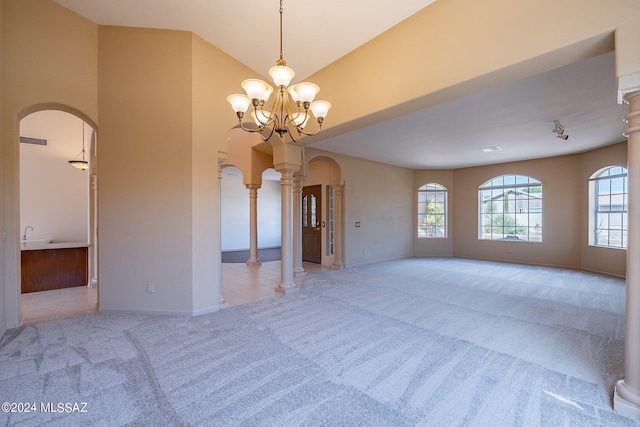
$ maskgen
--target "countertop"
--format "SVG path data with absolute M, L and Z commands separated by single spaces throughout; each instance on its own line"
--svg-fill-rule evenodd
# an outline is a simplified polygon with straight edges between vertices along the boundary
M 86 242 L 56 242 L 52 243 L 36 242 L 29 242 L 25 243 L 21 243 L 20 246 L 21 251 L 40 250 L 66 249 L 71 248 L 78 248 L 89 247 L 89 244 Z

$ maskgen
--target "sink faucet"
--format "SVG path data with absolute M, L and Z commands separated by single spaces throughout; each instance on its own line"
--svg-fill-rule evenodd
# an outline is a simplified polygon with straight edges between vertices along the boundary
M 34 228 L 32 226 L 28 226 L 26 227 L 25 227 L 23 239 L 25 242 L 27 239 L 27 230 L 30 229 L 32 231 L 34 231 Z

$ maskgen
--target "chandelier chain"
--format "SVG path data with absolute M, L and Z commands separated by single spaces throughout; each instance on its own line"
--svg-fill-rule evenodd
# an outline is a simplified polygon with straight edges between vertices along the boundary
M 277 61 L 277 65 L 286 65 L 286 61 L 284 61 L 283 54 L 283 0 L 280 0 L 280 7 L 279 11 L 280 17 L 280 54 L 279 61 Z
M 241 84 L 246 94 L 233 94 L 228 96 L 227 100 L 237 115 L 239 127 L 248 132 L 259 132 L 265 142 L 276 132 L 283 140 L 286 134 L 295 143 L 303 136 L 311 136 L 319 133 L 328 111 L 331 107 L 331 103 L 323 100 L 314 100 L 317 93 L 320 89 L 316 84 L 309 82 L 302 82 L 289 86 L 295 74 L 294 70 L 287 66 L 283 51 L 283 0 L 280 0 L 279 17 L 280 54 L 275 66 L 268 71 L 276 86 L 276 90 L 265 82 L 258 79 L 246 79 Z M 318 127 L 315 132 L 304 131 L 306 125 L 312 114 L 316 118 Z M 255 121 L 255 127 L 245 125 L 242 120 L 247 110 L 252 106 L 253 111 L 249 112 Z M 266 103 L 273 92 L 274 96 L 271 107 L 267 107 Z

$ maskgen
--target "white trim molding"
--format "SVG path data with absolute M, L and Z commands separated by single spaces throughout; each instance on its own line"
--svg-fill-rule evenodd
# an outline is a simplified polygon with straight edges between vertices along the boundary
M 624 104 L 625 102 L 624 97 L 628 94 L 633 92 L 640 91 L 640 71 L 618 77 L 618 104 Z

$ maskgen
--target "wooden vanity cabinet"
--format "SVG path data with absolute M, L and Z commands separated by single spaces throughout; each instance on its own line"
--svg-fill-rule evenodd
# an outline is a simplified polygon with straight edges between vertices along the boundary
M 65 248 L 21 251 L 21 293 L 27 293 L 81 286 L 86 286 L 88 282 L 88 247 L 76 247 L 74 248 Z

